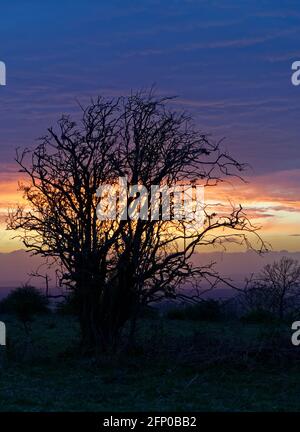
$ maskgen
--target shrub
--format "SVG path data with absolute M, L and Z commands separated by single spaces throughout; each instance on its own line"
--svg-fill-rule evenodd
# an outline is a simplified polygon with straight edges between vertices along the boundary
M 27 322 L 31 321 L 34 315 L 39 314 L 50 312 L 48 307 L 49 301 L 39 290 L 32 286 L 23 286 L 25 287 L 18 288 L 14 290 L 5 298 L 0 302 L 0 312 L 5 313 L 11 313 L 16 315 L 19 320 L 23 322 Z
M 193 320 L 206 321 L 216 321 L 220 320 L 222 315 L 221 310 L 220 303 L 215 300 L 207 300 L 197 304 L 186 308 L 186 313 L 187 319 Z
M 241 317 L 241 321 L 247 323 L 251 323 L 256 324 L 263 323 L 267 324 L 269 323 L 273 323 L 277 321 L 276 317 L 270 312 L 266 310 L 262 309 L 258 309 L 251 311 Z
M 60 314 L 61 315 L 78 315 L 79 311 L 79 302 L 77 298 L 73 292 L 71 292 L 66 296 L 63 301 L 58 302 L 56 305 L 56 313 Z
M 200 303 L 192 305 L 179 307 L 171 309 L 167 312 L 167 317 L 170 319 L 186 320 L 205 321 L 217 321 L 221 319 L 222 315 L 221 306 L 219 302 L 215 300 L 205 300 Z
M 159 311 L 157 308 L 147 305 L 142 305 L 139 311 L 138 317 L 140 318 L 147 319 L 155 319 L 159 318 Z
M 182 320 L 186 319 L 185 313 L 185 309 L 183 305 L 182 307 L 178 307 L 169 309 L 166 314 L 167 318 L 173 320 Z

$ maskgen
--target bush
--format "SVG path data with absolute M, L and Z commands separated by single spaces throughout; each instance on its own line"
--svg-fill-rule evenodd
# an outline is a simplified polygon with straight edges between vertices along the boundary
M 241 321 L 246 323 L 255 324 L 263 323 L 267 324 L 269 323 L 273 323 L 277 321 L 277 318 L 270 312 L 266 310 L 262 309 L 257 309 L 252 311 L 251 311 L 241 317 Z
M 170 319 L 184 320 L 207 321 L 219 321 L 222 317 L 221 306 L 219 302 L 215 300 L 207 300 L 200 303 L 192 305 L 179 307 L 171 309 L 167 312 L 167 317 Z
M 61 315 L 69 315 L 74 316 L 78 315 L 79 311 L 79 302 L 76 295 L 72 292 L 71 292 L 66 296 L 63 301 L 58 302 L 56 305 L 56 313 L 60 314 Z
M 139 311 L 138 317 L 144 319 L 155 319 L 159 318 L 159 311 L 157 308 L 147 305 L 142 305 Z
M 179 307 L 173 308 L 167 311 L 166 315 L 168 319 L 175 320 L 183 320 L 187 319 L 185 313 L 185 307 L 183 306 L 181 307 Z
M 32 286 L 23 286 L 25 287 L 18 288 L 14 290 L 5 298 L 0 302 L 0 312 L 5 313 L 10 313 L 15 314 L 20 321 L 27 322 L 31 321 L 34 315 L 41 314 L 49 312 L 49 301 L 39 290 Z

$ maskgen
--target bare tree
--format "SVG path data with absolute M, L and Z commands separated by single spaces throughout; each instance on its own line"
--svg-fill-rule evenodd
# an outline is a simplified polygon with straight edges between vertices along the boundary
M 279 319 L 283 319 L 288 308 L 293 302 L 296 306 L 297 298 L 300 294 L 300 263 L 296 260 L 286 257 L 282 257 L 280 261 L 266 265 L 257 277 L 248 282 L 248 285 L 245 290 L 245 294 L 248 307 L 255 309 L 262 309 L 276 313 Z
M 221 244 L 228 238 L 245 243 L 251 248 L 248 235 L 253 233 L 259 241 L 259 249 L 264 247 L 255 229 L 245 215 L 240 205 L 220 214 L 208 206 L 204 208 L 205 218 L 203 226 L 193 226 L 186 220 L 151 220 L 150 195 L 147 210 L 149 219 L 101 220 L 97 219 L 97 208 L 101 200 L 96 194 L 98 186 L 106 184 L 115 185 L 119 177 L 126 177 L 128 186 L 140 184 L 151 190 L 151 185 L 170 186 L 183 182 L 193 182 L 208 187 L 215 186 L 226 177 L 238 176 L 244 166 L 222 151 L 219 142 L 212 143 L 206 135 L 196 129 L 188 115 L 168 109 L 168 98 L 159 99 L 150 94 L 137 93 L 128 97 L 109 101 L 99 98 L 86 108 L 82 108 L 82 120 L 78 124 L 65 115 L 60 119 L 56 130 L 51 128 L 35 149 L 18 152 L 16 159 L 21 171 L 27 175 L 29 181 L 20 185 L 30 209 L 19 206 L 17 210 L 10 213 L 8 229 L 19 230 L 24 244 L 31 252 L 56 259 L 64 268 L 62 278 L 74 292 L 80 307 L 79 317 L 82 335 L 82 343 L 85 350 L 109 349 L 115 346 L 124 324 L 131 319 L 131 335 L 133 336 L 140 306 L 167 296 L 176 296 L 177 289 L 189 280 L 203 278 L 209 279 L 218 277 L 211 267 L 193 267 L 190 258 L 198 246 Z M 128 207 L 137 205 L 138 195 L 128 197 Z

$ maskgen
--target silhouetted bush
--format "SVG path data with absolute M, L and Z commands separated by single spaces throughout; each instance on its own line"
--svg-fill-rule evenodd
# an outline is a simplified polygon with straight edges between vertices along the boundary
M 179 307 L 169 310 L 166 315 L 170 319 L 184 320 L 205 321 L 219 321 L 222 317 L 221 305 L 218 301 L 214 300 L 207 300 L 200 303 L 192 305 Z
M 185 313 L 185 307 L 183 306 L 179 307 L 175 307 L 168 310 L 166 314 L 167 318 L 173 320 L 183 320 L 187 319 Z
M 37 314 L 41 314 L 49 312 L 49 301 L 39 290 L 32 286 L 23 286 L 25 287 L 18 288 L 9 293 L 7 297 L 3 299 L 0 303 L 0 313 L 10 313 L 15 314 L 20 321 L 24 322 L 28 322 L 32 320 L 33 316 Z
M 61 315 L 70 315 L 77 316 L 79 312 L 79 302 L 77 298 L 72 291 L 68 296 L 66 296 L 64 300 L 57 303 L 56 308 L 56 313 L 57 313 Z
M 146 305 L 142 306 L 141 307 L 138 316 L 139 318 L 146 319 L 157 319 L 159 316 L 159 310 L 156 308 Z
M 264 323 L 268 324 L 269 323 L 273 323 L 277 321 L 277 318 L 270 312 L 266 310 L 261 309 L 258 309 L 251 311 L 241 317 L 241 321 L 247 323 L 251 323 L 255 324 Z

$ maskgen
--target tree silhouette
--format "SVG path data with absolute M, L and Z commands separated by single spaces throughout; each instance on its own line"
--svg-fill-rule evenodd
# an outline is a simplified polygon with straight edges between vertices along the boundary
M 96 193 L 99 186 L 107 184 L 116 185 L 119 177 L 126 177 L 128 186 L 142 184 L 150 191 L 151 185 L 172 186 L 181 182 L 201 184 L 205 187 L 215 186 L 226 177 L 238 176 L 245 167 L 220 149 L 220 143 L 212 143 L 206 135 L 196 129 L 190 116 L 167 108 L 171 98 L 157 98 L 151 92 L 147 94 L 140 92 L 125 98 L 106 100 L 100 97 L 82 110 L 82 119 L 77 123 L 67 116 L 61 117 L 55 129 L 51 128 L 35 149 L 18 152 L 16 159 L 21 171 L 27 175 L 29 182 L 19 185 L 30 208 L 19 207 L 9 215 L 9 229 L 18 230 L 25 246 L 34 253 L 55 259 L 63 266 L 62 280 L 70 286 L 80 307 L 79 316 L 83 350 L 92 352 L 114 348 L 125 323 L 131 320 L 131 336 L 133 337 L 137 318 L 141 305 L 169 296 L 175 296 L 179 287 L 191 280 L 218 278 L 212 267 L 193 267 L 190 259 L 196 248 L 205 245 L 223 243 L 228 238 L 246 242 L 249 247 L 248 234 L 252 233 L 259 237 L 240 206 L 231 208 L 226 214 L 218 214 L 207 206 L 203 209 L 205 217 L 203 226 L 195 225 L 186 220 L 151 220 L 150 198 L 147 205 L 148 219 L 102 220 L 97 219 L 97 208 L 101 199 Z M 128 209 L 136 204 L 139 195 L 128 196 Z
M 261 293 L 261 296 L 268 300 L 262 303 L 262 307 L 265 303 L 269 305 L 269 309 L 276 313 L 279 319 L 283 319 L 285 315 L 288 303 L 293 297 L 293 303 L 295 303 L 296 298 L 300 293 L 300 264 L 298 261 L 288 257 L 283 257 L 277 262 L 276 260 L 274 263 L 266 265 L 258 276 L 254 286 L 257 292 Z

